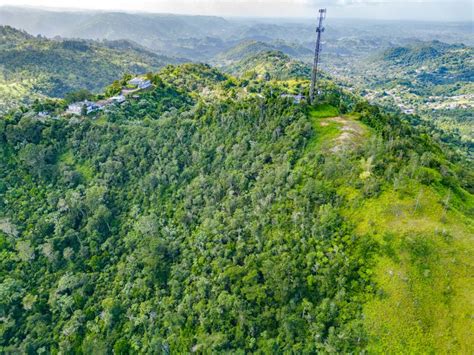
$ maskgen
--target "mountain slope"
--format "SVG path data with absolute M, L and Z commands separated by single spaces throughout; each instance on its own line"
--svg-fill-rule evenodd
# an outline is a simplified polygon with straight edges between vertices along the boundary
M 292 59 L 287 55 L 279 51 L 257 51 L 256 53 L 246 56 L 242 59 L 223 66 L 223 70 L 234 75 L 256 75 L 262 77 L 266 77 L 270 79 L 284 80 L 292 78 L 308 78 L 311 74 L 311 67 L 304 63 L 294 59 Z
M 393 67 L 404 68 L 405 72 L 412 71 L 416 73 L 415 79 L 426 86 L 430 85 L 442 85 L 474 81 L 473 56 L 473 48 L 462 45 L 448 44 L 437 41 L 429 43 L 423 43 L 409 47 L 398 47 L 390 49 L 382 53 L 382 60 L 387 64 Z
M 74 40 L 50 40 L 43 38 L 34 37 L 10 27 L 0 27 L 0 108 L 4 110 L 14 106 L 19 103 L 31 101 L 34 97 L 63 97 L 66 93 L 80 89 L 87 89 L 95 92 L 100 91 L 113 80 L 127 72 L 140 74 L 157 69 L 171 63 L 175 63 L 177 60 L 152 53 L 132 43 L 124 41 L 112 42 L 101 42 Z
M 112 109 L 77 119 L 64 118 L 38 120 L 28 112 L 15 112 L 0 119 L 0 225 L 1 281 L 2 352 L 83 352 L 146 353 L 227 352 L 300 353 L 333 352 L 352 353 L 364 351 L 462 352 L 473 347 L 469 334 L 472 290 L 473 178 L 469 168 L 451 159 L 422 126 L 413 127 L 401 116 L 386 113 L 324 80 L 318 106 L 298 105 L 281 96 L 294 80 L 272 82 L 233 78 L 205 65 L 186 65 L 161 69 L 155 78 L 156 88 Z M 302 92 L 308 91 L 308 81 L 302 81 Z
M 166 15 L 152 14 L 148 15 L 142 14 L 108 13 L 95 15 L 67 32 L 65 37 L 96 38 L 102 38 L 110 40 L 127 39 L 137 42 L 151 49 L 159 51 L 168 50 L 168 54 L 174 46 L 176 40 L 186 38 L 195 38 L 210 37 L 214 36 L 218 33 L 222 35 L 226 29 L 232 27 L 227 21 L 220 17 Z M 104 24 L 106 24 L 106 31 L 104 34 Z
M 170 56 L 189 57 L 195 60 L 206 60 L 229 46 L 223 43 L 225 39 L 231 36 L 241 25 L 217 16 L 193 16 L 166 14 L 131 13 L 115 12 L 87 11 L 76 12 L 64 11 L 51 11 L 10 7 L 0 7 L 0 24 L 23 29 L 31 33 L 53 38 L 57 36 L 68 38 L 119 40 L 125 39 L 138 43 L 152 51 L 165 54 Z
M 307 57 L 312 55 L 312 51 L 300 45 L 290 44 L 280 41 L 268 43 L 264 42 L 249 40 L 251 41 L 244 41 L 215 57 L 213 61 L 219 64 L 226 63 L 228 64 L 234 62 L 242 60 L 251 56 L 257 55 L 263 52 L 275 51 L 279 51 L 293 58 L 300 58 Z
M 222 18 L 214 16 L 194 16 L 167 14 L 130 13 L 118 12 L 90 11 L 51 11 L 40 9 L 3 6 L 0 12 L 0 23 L 23 29 L 30 33 L 39 34 L 49 37 L 57 36 L 90 39 L 126 39 L 139 42 L 153 38 L 160 40 L 169 40 L 197 36 L 212 36 L 218 33 L 222 33 L 234 27 L 230 22 Z

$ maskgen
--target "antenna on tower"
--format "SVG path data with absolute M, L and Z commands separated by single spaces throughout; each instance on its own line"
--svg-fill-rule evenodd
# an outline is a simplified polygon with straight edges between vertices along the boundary
M 318 26 L 316 29 L 317 37 L 315 51 L 313 68 L 312 73 L 312 77 L 310 90 L 309 99 L 310 103 L 314 102 L 316 86 L 317 81 L 318 69 L 319 60 L 322 47 L 321 46 L 321 34 L 325 30 L 322 25 L 324 20 L 326 16 L 326 9 L 319 9 Z

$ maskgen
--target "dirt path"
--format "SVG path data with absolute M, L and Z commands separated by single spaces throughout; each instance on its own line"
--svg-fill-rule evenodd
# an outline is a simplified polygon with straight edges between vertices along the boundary
M 332 148 L 330 148 L 330 151 L 336 153 L 347 150 L 348 149 L 352 150 L 356 148 L 362 144 L 363 140 L 367 133 L 364 127 L 358 122 L 352 119 L 344 117 L 338 116 L 339 117 L 324 118 L 320 123 L 321 126 L 327 126 L 333 123 L 337 123 L 341 132 L 337 137 L 332 140 Z

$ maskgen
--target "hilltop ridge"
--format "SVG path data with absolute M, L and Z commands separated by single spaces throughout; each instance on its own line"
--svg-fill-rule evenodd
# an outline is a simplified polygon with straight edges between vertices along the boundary
M 291 94 L 307 94 L 309 81 L 295 77 L 267 80 L 259 76 L 237 78 L 202 63 L 166 67 L 148 76 L 154 86 L 109 109 L 78 116 L 36 117 L 28 107 L 0 117 L 0 231 L 2 316 L 6 320 L 0 350 L 6 352 L 211 352 L 390 352 L 467 352 L 473 345 L 469 336 L 472 288 L 474 184 L 471 169 L 451 157 L 449 149 L 429 134 L 429 127 L 412 125 L 409 116 L 388 112 L 339 87 L 327 78 L 321 80 L 322 93 L 314 106 L 292 99 Z M 129 82 L 126 76 L 106 89 L 113 91 Z M 60 101 L 51 103 L 51 109 L 62 110 Z M 261 53 L 264 62 L 275 54 Z

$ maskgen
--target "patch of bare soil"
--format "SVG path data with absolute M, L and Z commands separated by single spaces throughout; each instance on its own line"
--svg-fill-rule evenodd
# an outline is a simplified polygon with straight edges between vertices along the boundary
M 341 133 L 338 137 L 333 140 L 334 146 L 329 150 L 335 153 L 343 151 L 356 149 L 362 142 L 366 132 L 363 126 L 358 122 L 352 119 L 338 116 L 340 117 L 336 117 L 328 118 L 320 124 L 324 123 L 329 124 L 329 122 L 335 122 L 341 125 L 340 129 Z

